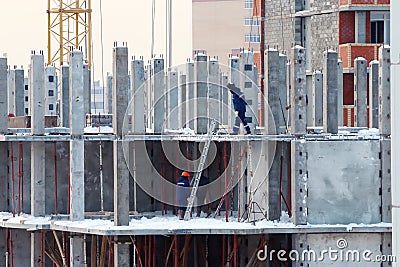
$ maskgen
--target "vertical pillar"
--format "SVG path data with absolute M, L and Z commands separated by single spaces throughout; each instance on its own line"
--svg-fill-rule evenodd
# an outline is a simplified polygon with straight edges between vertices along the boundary
M 293 140 L 291 143 L 291 181 L 292 189 L 291 193 L 292 205 L 292 211 L 293 223 L 296 225 L 303 225 L 307 224 L 307 163 L 307 156 L 306 142 L 302 142 L 301 140 Z
M 324 53 L 323 85 L 324 83 L 323 90 L 323 118 L 324 132 L 327 133 L 338 134 L 338 70 L 337 66 L 338 58 L 338 52 L 329 50 Z
M 266 121 L 265 125 L 266 135 L 272 135 L 278 133 L 281 123 L 280 119 L 282 118 L 280 104 L 280 97 L 279 88 L 280 90 L 279 81 L 279 69 L 280 65 L 279 58 L 279 52 L 274 49 L 268 49 L 265 53 L 265 61 L 266 65 L 265 70 L 265 83 L 266 83 L 265 87 L 266 97 L 268 101 L 264 102 L 265 106 L 264 109 L 267 114 L 265 116 Z M 271 110 L 269 113 L 268 105 Z
M 229 92 L 227 88 L 228 80 L 229 78 L 227 74 L 223 73 L 222 75 L 221 73 L 221 85 L 219 91 L 220 89 L 220 109 L 221 119 L 221 123 L 226 126 L 229 127 L 229 115 L 230 97 Z
M 287 61 L 287 56 L 283 54 L 280 54 L 279 57 L 280 62 L 279 69 L 279 74 L 278 78 L 279 80 L 279 92 L 281 115 L 280 115 L 278 131 L 277 133 L 282 134 L 286 133 L 286 128 L 288 117 L 287 110 L 286 112 L 287 100 L 287 67 L 286 69 Z
M 391 82 L 391 75 L 390 68 L 391 66 L 390 47 L 381 47 L 379 51 L 380 64 L 379 65 L 379 78 L 380 76 L 379 83 L 379 114 L 378 125 L 380 134 L 387 136 L 391 134 L 391 94 L 390 90 Z
M 292 248 L 293 250 L 298 252 L 301 255 L 303 251 L 307 250 L 308 246 L 307 239 L 307 234 L 293 234 L 292 237 Z M 297 267 L 308 266 L 307 258 L 305 257 L 299 257 L 299 260 L 293 261 L 292 265 L 293 267 Z
M 7 58 L 3 57 L 0 57 L 0 135 L 7 133 L 8 129 L 8 109 L 7 86 Z M 0 191 L 0 211 L 8 211 L 8 186 L 6 186 L 8 182 L 7 171 L 8 167 L 7 163 L 8 161 L 7 156 L 8 152 L 7 146 L 8 144 L 4 142 L 0 142 L 0 184 L 4 185 Z
M 313 79 L 312 86 L 312 94 L 309 98 L 309 106 L 311 103 L 312 107 L 312 111 L 311 116 L 312 116 L 311 125 L 315 127 L 316 126 L 322 126 L 323 124 L 323 105 L 324 101 L 323 94 L 323 76 L 321 72 L 319 71 L 314 71 L 312 78 Z
M 250 51 L 245 50 L 240 53 L 240 71 L 243 75 L 240 75 L 240 84 L 239 86 L 243 92 L 247 103 L 246 114 L 246 120 L 249 124 L 252 132 L 254 133 L 255 129 L 258 124 L 258 106 L 259 90 L 257 86 L 258 82 L 258 71 L 257 74 L 254 70 L 254 53 Z
M 31 135 L 44 135 L 45 133 L 44 117 L 45 113 L 44 76 L 44 59 L 43 55 L 31 54 L 30 74 L 30 81 L 31 119 Z M 31 214 L 34 216 L 45 216 L 45 204 L 46 200 L 45 189 L 45 142 L 32 142 L 31 147 Z M 44 262 L 41 251 L 41 234 L 35 232 L 31 234 L 31 266 L 38 266 Z
M 14 114 L 15 116 L 15 69 L 11 69 L 11 67 L 8 72 L 8 114 Z
M 114 178 L 114 226 L 125 226 L 129 225 L 129 171 L 125 161 L 123 150 L 123 129 L 124 117 L 128 107 L 128 47 L 114 47 L 113 52 L 113 127 L 117 140 L 114 141 L 113 146 Z M 118 239 L 114 245 L 114 262 L 115 266 L 128 266 L 130 260 L 129 245 L 120 243 Z M 164 78 L 163 71 L 159 77 Z
M 113 88 L 112 90 L 113 81 L 113 77 L 111 74 L 107 73 L 107 80 L 106 97 L 106 101 L 107 99 L 106 106 L 106 113 L 108 114 L 112 114 L 112 98 L 113 100 L 112 94 Z
M 203 134 L 207 133 L 208 129 L 208 104 L 207 106 L 208 98 L 208 86 L 207 81 L 208 83 L 207 60 L 207 56 L 203 54 L 197 54 L 195 57 L 195 84 L 196 102 L 197 112 L 195 115 L 196 120 L 195 125 L 195 132 L 199 134 Z
M 286 77 L 287 77 L 287 99 L 287 105 L 286 107 L 288 116 L 287 119 L 287 123 L 289 130 L 291 127 L 291 120 L 292 107 L 291 109 L 292 101 L 292 84 L 291 75 L 292 69 L 291 65 L 292 65 L 291 61 L 288 61 L 286 67 L 287 73 Z
M 8 82 L 7 77 L 7 58 L 3 57 L 0 57 L 0 134 L 6 134 L 8 131 L 8 104 L 7 89 L 8 91 L 7 82 Z
M 219 62 L 215 59 L 211 59 L 208 63 L 208 67 L 209 83 L 208 81 L 209 93 L 208 110 L 209 114 L 208 117 L 212 119 L 215 119 L 219 124 L 221 123 L 221 119 L 219 107 L 220 102 L 219 98 L 220 90 L 220 82 L 219 84 L 220 77 Z
M 71 238 L 70 239 L 70 265 L 74 267 L 84 267 L 84 251 L 83 253 L 84 245 L 84 240 L 82 236 L 76 235 Z M 81 251 L 77 250 L 81 248 Z
M 24 99 L 25 101 L 24 94 L 24 70 L 21 68 L 17 68 L 14 73 L 15 77 L 14 76 L 15 87 L 14 85 L 15 93 L 15 116 L 24 116 Z
M 70 143 L 70 194 L 71 198 L 70 205 L 70 219 L 73 221 L 79 221 L 84 219 L 84 145 L 83 136 L 85 123 L 84 104 L 84 90 L 83 55 L 81 51 L 76 50 L 71 53 L 70 62 L 70 123 L 71 140 Z
M 145 102 L 144 81 L 145 83 L 144 76 L 144 61 L 140 59 L 141 60 L 133 60 L 131 63 L 131 71 L 132 77 L 131 81 L 132 85 L 131 84 L 132 95 L 131 100 L 132 125 L 132 133 L 140 133 L 144 134 L 146 129 L 145 122 Z
M 291 79 L 291 125 L 292 133 L 296 135 L 302 135 L 306 134 L 306 85 L 305 50 L 302 46 L 297 46 L 292 49 Z
M 188 77 L 184 74 L 182 72 L 179 76 L 178 89 L 179 90 L 178 94 L 179 100 L 178 98 L 179 112 L 179 128 L 183 128 L 187 127 L 187 120 L 186 113 L 187 107 L 186 103 L 187 95 L 187 82 L 186 77 Z
M 360 57 L 355 59 L 354 64 L 354 90 L 355 112 L 355 127 L 367 127 L 367 62 L 364 58 Z
M 152 87 L 153 85 L 152 92 L 152 106 L 149 107 L 152 111 L 153 123 L 153 127 L 154 133 L 162 133 L 163 128 L 164 128 L 166 108 L 165 98 L 164 75 L 164 59 L 160 58 L 154 58 L 152 68 Z
M 60 111 L 62 126 L 65 127 L 69 127 L 70 123 L 70 117 L 69 119 L 70 109 L 69 95 L 70 93 L 70 83 L 69 85 L 70 73 L 69 66 L 67 65 L 62 65 L 61 68 L 61 94 L 60 101 L 61 99 L 60 107 Z
M 229 60 L 230 79 L 230 83 L 234 83 L 233 84 L 238 87 L 240 86 L 240 66 L 239 57 L 236 56 L 232 56 Z M 235 118 L 232 101 L 232 95 L 228 90 L 229 104 L 229 108 L 230 106 L 229 113 L 229 121 L 231 126 L 233 126 L 235 122 Z
M 84 113 L 86 117 L 86 114 L 91 114 L 91 72 L 88 65 L 84 63 L 83 67 L 83 71 L 84 91 Z
M 45 111 L 46 109 L 45 114 L 48 115 L 52 115 L 52 116 L 56 115 L 56 108 L 58 96 L 57 89 L 56 68 L 53 66 L 49 66 L 45 68 L 46 77 L 45 78 L 45 107 L 46 105 Z
M 187 90 L 186 110 L 187 126 L 187 127 L 194 130 L 195 128 L 194 124 L 196 107 L 195 105 L 195 101 L 194 78 L 194 62 L 190 61 L 186 63 L 187 86 L 186 84 Z
M 388 223 L 392 222 L 392 209 L 391 202 L 392 198 L 391 191 L 391 168 L 390 164 L 391 160 L 391 143 L 390 139 L 384 138 L 380 141 L 381 147 L 381 177 L 382 181 L 381 183 L 382 189 L 381 187 L 382 195 L 382 222 Z
M 306 72 L 306 104 L 307 122 L 307 126 L 311 126 L 313 125 L 312 122 L 313 116 L 312 118 L 313 110 L 314 100 L 312 96 L 313 86 L 313 77 L 312 73 L 308 70 Z
M 343 63 L 339 58 L 338 61 L 338 126 L 343 126 Z
M 369 127 L 372 128 L 378 128 L 378 119 L 379 115 L 378 112 L 379 108 L 378 108 L 379 86 L 379 61 L 374 60 L 370 62 L 369 69 L 369 104 L 368 102 L 369 110 Z
M 179 110 L 178 101 L 179 97 L 178 82 L 178 73 L 175 71 L 170 71 L 168 77 L 167 87 L 168 93 L 168 119 L 167 117 L 169 128 L 172 129 L 177 130 L 179 127 L 179 120 L 177 119 L 179 115 L 178 108 Z

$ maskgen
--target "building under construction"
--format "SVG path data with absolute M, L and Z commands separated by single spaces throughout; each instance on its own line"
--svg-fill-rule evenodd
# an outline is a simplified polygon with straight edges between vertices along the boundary
M 298 45 L 285 52 L 267 48 L 264 55 L 264 92 L 260 91 L 258 68 L 254 65 L 254 53 L 243 49 L 238 56 L 231 56 L 226 64 L 204 54 L 197 54 L 184 65 L 166 69 L 162 55 L 144 63 L 143 58 L 130 58 L 127 44 L 115 45 L 113 52 L 113 72 L 108 81 L 108 114 L 90 114 L 90 71 L 83 52 L 77 49 L 68 53 L 68 65 L 64 63 L 58 70 L 53 66 L 47 65 L 42 52 L 32 52 L 29 71 L 10 67 L 6 57 L 0 57 L 0 229 L 0 266 L 291 266 L 312 266 L 326 264 L 338 266 L 389 266 L 396 260 L 392 252 L 391 119 L 391 47 L 380 46 L 377 61 L 369 62 L 360 56 L 354 59 L 354 127 L 343 127 L 343 66 L 337 51 L 327 49 L 321 53 L 322 68 L 311 75 L 307 71 L 307 50 Z M 243 91 L 247 102 L 246 120 L 251 127 L 252 135 L 231 135 L 235 114 L 227 83 L 233 83 Z M 192 177 L 191 191 L 196 197 L 190 196 L 185 221 L 177 218 L 176 183 L 182 171 L 190 172 Z M 378 128 L 369 128 L 367 97 L 373 105 L 368 109 L 378 110 Z M 208 177 L 209 184 L 197 186 L 201 176 Z

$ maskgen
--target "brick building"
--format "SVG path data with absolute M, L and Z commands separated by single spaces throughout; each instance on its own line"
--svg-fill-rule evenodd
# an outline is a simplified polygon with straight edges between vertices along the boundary
M 364 57 L 369 62 L 378 58 L 378 49 L 381 45 L 390 43 L 390 0 L 340 0 L 336 1 L 310 0 L 266 0 L 266 47 L 277 47 L 281 50 L 288 51 L 295 44 L 305 46 L 307 53 L 307 70 L 322 70 L 322 54 L 324 50 L 329 49 L 337 50 L 342 61 L 344 70 L 343 85 L 344 125 L 352 126 L 352 105 L 354 105 L 354 74 L 353 63 L 355 58 Z

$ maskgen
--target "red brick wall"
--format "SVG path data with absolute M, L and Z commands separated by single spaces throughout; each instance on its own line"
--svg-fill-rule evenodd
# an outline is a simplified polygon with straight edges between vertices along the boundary
M 366 5 L 364 4 L 376 5 L 374 0 L 339 0 L 339 5 L 350 5 L 348 4 L 357 5 Z M 379 5 L 386 5 L 390 4 L 390 0 L 378 0 L 377 3 Z
M 346 73 L 346 74 L 343 75 L 343 105 L 354 105 L 354 76 L 355 75 Z
M 339 44 L 352 43 L 356 42 L 355 41 L 355 12 L 340 12 L 339 15 Z

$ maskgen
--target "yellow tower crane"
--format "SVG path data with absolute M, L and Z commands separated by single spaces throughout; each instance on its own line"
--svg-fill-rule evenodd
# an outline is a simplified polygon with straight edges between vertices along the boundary
M 48 0 L 48 7 L 47 11 L 48 17 L 48 64 L 50 65 L 54 64 L 58 67 L 64 64 L 67 60 L 71 49 L 76 49 L 83 48 L 84 56 L 90 70 L 92 66 L 92 38 L 91 15 L 92 11 L 91 6 L 91 0 Z

